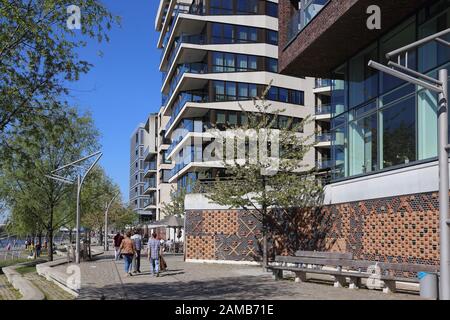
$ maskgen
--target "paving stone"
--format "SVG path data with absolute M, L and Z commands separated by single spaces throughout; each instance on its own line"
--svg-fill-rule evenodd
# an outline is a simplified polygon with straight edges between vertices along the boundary
M 81 287 L 79 299 L 132 299 L 139 300 L 196 299 L 243 299 L 266 300 L 289 299 L 337 299 L 341 300 L 376 299 L 419 299 L 418 295 L 400 294 L 385 294 L 380 291 L 374 291 L 365 289 L 353 290 L 346 288 L 335 288 L 331 285 L 312 283 L 296 283 L 290 280 L 274 281 L 269 273 L 263 273 L 260 267 L 212 264 L 185 263 L 181 256 L 169 256 L 165 257 L 169 269 L 158 277 L 151 276 L 149 262 L 144 256 L 141 263 L 143 273 L 130 277 L 125 276 L 123 260 L 116 262 L 112 260 L 112 255 L 105 255 L 99 260 L 81 263 Z M 58 266 L 63 272 L 65 267 Z

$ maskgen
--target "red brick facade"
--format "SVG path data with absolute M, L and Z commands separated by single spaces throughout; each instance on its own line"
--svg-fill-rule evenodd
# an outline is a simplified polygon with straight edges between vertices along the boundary
M 313 227 L 297 226 L 297 233 L 306 233 L 320 229 L 324 235 L 322 241 L 314 242 L 313 246 L 322 244 L 320 248 L 312 248 L 311 236 L 296 249 L 337 251 L 342 252 L 353 252 L 356 259 L 435 265 L 439 264 L 439 208 L 437 193 L 426 193 L 422 194 L 409 195 L 326 206 L 321 211 L 322 217 L 317 225 Z M 260 252 L 261 226 L 257 219 L 250 213 L 240 210 L 195 210 L 186 212 L 186 223 L 187 259 L 249 261 L 260 260 Z M 290 241 L 284 235 L 276 240 L 280 247 L 284 247 L 281 241 Z M 282 248 L 277 253 L 288 253 Z

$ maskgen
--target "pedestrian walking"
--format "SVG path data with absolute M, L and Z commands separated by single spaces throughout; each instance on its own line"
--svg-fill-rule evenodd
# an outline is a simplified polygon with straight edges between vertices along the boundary
M 151 238 L 148 243 L 148 255 L 150 262 L 150 266 L 152 275 L 156 275 L 158 278 L 159 274 L 159 261 L 161 248 L 161 244 L 159 240 L 157 238 L 157 234 L 153 233 Z
M 128 231 L 126 234 L 124 239 L 123 239 L 119 248 L 119 254 L 123 255 L 124 256 L 125 268 L 125 275 L 128 276 L 132 276 L 131 270 L 133 257 L 134 256 L 136 252 L 135 247 L 133 240 L 131 240 L 131 231 Z
M 141 253 L 142 245 L 142 237 L 139 230 L 135 230 L 133 236 L 130 238 L 133 240 L 135 247 L 135 252 L 136 252 L 133 258 L 134 273 L 141 273 L 140 268 Z
M 114 241 L 115 255 L 115 259 L 116 261 L 119 260 L 120 255 L 119 250 L 120 252 L 120 246 L 123 239 L 124 239 L 122 235 L 121 235 L 119 231 L 114 237 L 113 239 Z
M 41 245 L 39 241 L 36 243 L 35 249 L 36 253 L 36 257 L 40 257 L 41 251 Z

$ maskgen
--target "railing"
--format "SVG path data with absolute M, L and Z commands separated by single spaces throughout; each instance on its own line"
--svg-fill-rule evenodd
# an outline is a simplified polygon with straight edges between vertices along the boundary
M 321 79 L 319 78 L 315 80 L 315 86 L 316 90 L 318 88 L 330 87 L 332 85 L 332 81 L 329 79 Z
M 182 119 L 182 126 L 179 126 L 179 129 L 183 130 L 183 134 L 172 137 L 172 141 L 170 146 L 167 150 L 167 154 L 170 154 L 185 137 L 184 133 L 200 133 L 204 132 L 206 128 L 211 128 L 211 124 L 204 123 L 199 120 L 186 119 Z
M 315 110 L 315 114 L 318 115 L 332 114 L 331 113 L 331 105 L 327 104 L 326 105 L 316 106 Z
M 145 192 L 149 189 L 155 189 L 156 187 L 156 180 L 154 179 L 153 179 L 146 181 L 144 184 L 144 192 Z
M 181 6 L 179 5 L 174 11 L 172 19 L 171 24 L 168 29 L 163 40 L 162 46 L 164 47 L 162 48 L 166 48 L 168 42 L 171 36 L 174 26 L 179 14 L 182 13 L 189 13 L 190 9 L 189 7 L 185 6 Z
M 300 9 L 293 15 L 288 23 L 288 41 L 290 41 L 296 37 L 313 19 L 324 7 L 330 0 L 300 0 L 299 3 Z
M 189 64 L 182 64 L 178 66 L 176 72 L 175 70 L 176 75 L 172 78 L 170 85 L 169 94 L 166 96 L 171 97 L 175 90 L 180 80 L 185 73 L 202 74 L 207 73 L 208 69 L 208 65 L 204 63 L 191 63 Z
M 179 37 L 175 39 L 175 43 L 169 57 L 168 61 L 168 65 L 170 66 L 175 58 L 181 44 L 184 43 L 197 44 L 202 45 L 206 44 L 206 38 L 204 34 L 196 35 L 189 35 L 182 33 Z M 161 57 L 161 61 L 164 55 L 165 49 L 163 49 Z
M 182 92 L 179 96 L 177 101 L 173 106 L 172 110 L 171 117 L 165 128 L 166 132 L 168 130 L 175 120 L 179 113 L 187 102 L 192 102 L 199 103 L 208 102 L 209 99 L 207 94 L 205 93 L 196 93 Z
M 316 162 L 316 168 L 320 170 L 329 169 L 333 167 L 333 161 L 328 159 L 324 159 L 326 160 L 320 160 Z
M 331 142 L 332 136 L 333 135 L 329 132 L 321 132 L 316 135 L 316 143 L 325 142 Z
M 155 161 L 149 162 L 145 161 L 147 162 L 144 162 L 144 172 L 146 172 L 150 170 L 157 170 L 157 166 Z
M 149 206 L 156 206 L 156 198 L 152 197 L 148 198 L 150 199 L 144 199 L 143 204 L 143 208 L 145 208 Z

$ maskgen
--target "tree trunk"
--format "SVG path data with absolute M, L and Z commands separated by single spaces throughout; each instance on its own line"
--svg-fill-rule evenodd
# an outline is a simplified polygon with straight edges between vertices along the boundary
M 104 228 L 100 227 L 99 232 L 99 245 L 103 245 L 104 247 L 103 238 L 104 238 L 103 235 L 103 229 Z
M 48 253 L 49 261 L 53 261 L 53 242 L 54 244 L 53 235 L 53 228 L 49 228 L 48 233 Z
M 268 263 L 268 244 L 267 233 L 264 229 L 263 234 L 263 271 L 265 272 L 267 271 Z

